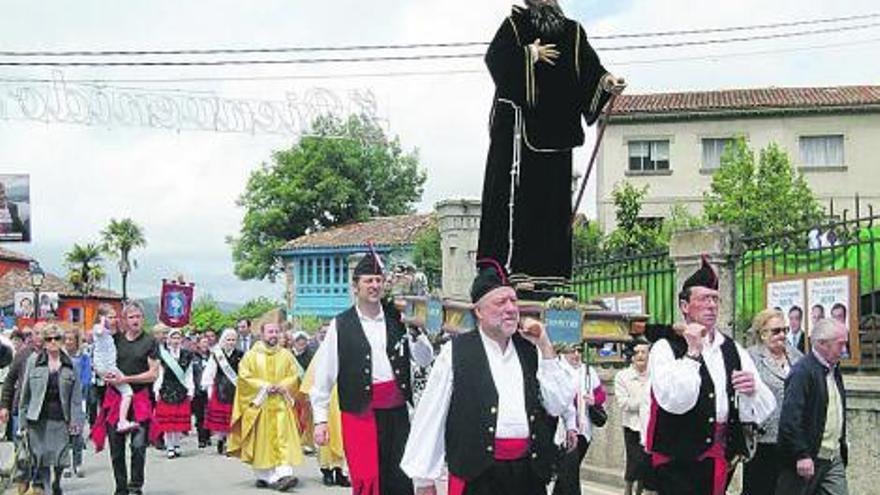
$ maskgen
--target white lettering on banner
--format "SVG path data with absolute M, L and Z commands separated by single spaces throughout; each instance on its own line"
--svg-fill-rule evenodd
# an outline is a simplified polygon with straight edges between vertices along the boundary
M 203 95 L 180 91 L 164 92 L 142 89 L 116 87 L 95 83 L 68 83 L 61 71 L 53 71 L 50 79 L 37 82 L 30 81 L 0 80 L 0 120 L 18 120 L 98 126 L 145 127 L 181 131 L 185 130 L 256 134 L 280 134 L 290 136 L 308 136 L 311 125 L 317 117 L 330 114 L 337 116 L 360 115 L 385 128 L 384 122 L 377 117 L 377 104 L 374 94 L 368 90 L 350 90 L 343 97 L 327 88 L 311 88 L 300 92 L 288 91 L 283 100 L 261 100 L 226 98 L 208 93 Z M 332 138 L 345 136 L 321 136 Z

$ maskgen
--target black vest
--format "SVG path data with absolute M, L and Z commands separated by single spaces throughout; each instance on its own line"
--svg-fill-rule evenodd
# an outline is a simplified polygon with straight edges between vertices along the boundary
M 164 375 L 159 392 L 159 396 L 162 401 L 169 404 L 178 404 L 186 400 L 188 392 L 184 384 L 179 381 L 174 373 L 168 366 L 163 359 L 159 358 L 162 366 Z M 193 360 L 193 353 L 185 349 L 181 349 L 178 361 L 181 369 L 185 372 Z
M 468 482 L 478 477 L 495 462 L 494 457 L 495 430 L 497 425 L 498 394 L 491 373 L 487 356 L 478 329 L 455 337 L 452 341 L 453 388 L 445 428 L 446 458 L 450 472 Z M 552 473 L 556 450 L 552 440 L 558 418 L 550 417 L 541 404 L 539 386 L 537 378 L 538 359 L 535 347 L 516 333 L 511 339 L 522 368 L 526 410 L 530 431 L 530 444 L 529 455 L 534 473 L 543 482 L 549 482 Z
M 233 403 L 237 386 L 228 379 L 220 366 L 219 362 L 217 362 L 217 369 L 215 379 L 217 399 L 220 403 L 227 404 Z M 231 355 L 226 356 L 228 364 L 234 371 L 238 372 L 239 364 L 243 356 L 242 352 L 237 348 L 232 351 Z M 212 359 L 217 360 L 212 352 Z
M 695 460 L 708 450 L 713 441 L 716 422 L 715 387 L 705 363 L 701 363 L 700 370 L 701 384 L 697 403 L 692 409 L 681 415 L 669 413 L 658 406 L 656 411 L 655 425 L 651 451 L 680 460 Z M 726 449 L 725 454 L 728 459 L 746 452 L 744 433 L 739 418 L 731 376 L 732 371 L 741 369 L 740 357 L 734 341 L 725 336 L 721 348 L 727 380 L 728 411 Z M 666 338 L 676 359 L 684 357 L 687 351 L 687 342 L 681 337 Z
M 360 413 L 366 410 L 372 399 L 372 372 L 371 349 L 355 307 L 352 307 L 336 316 L 337 348 L 339 365 L 337 383 L 340 408 L 344 412 Z M 406 337 L 406 329 L 400 320 L 400 313 L 390 305 L 383 305 L 386 328 L 386 352 L 400 392 L 408 402 L 412 402 L 410 366 L 410 352 L 409 343 Z

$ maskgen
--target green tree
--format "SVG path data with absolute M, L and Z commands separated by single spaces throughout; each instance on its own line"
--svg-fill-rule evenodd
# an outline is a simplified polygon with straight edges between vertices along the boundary
M 575 224 L 573 228 L 573 256 L 576 264 L 580 262 L 590 262 L 601 258 L 603 250 L 603 243 L 604 235 L 597 222 L 584 219 L 579 219 Z
M 417 268 L 424 273 L 429 282 L 430 287 L 437 287 L 442 276 L 442 261 L 441 238 L 438 224 L 432 224 L 431 226 L 420 233 L 415 239 L 413 251 L 413 262 Z
M 790 229 L 806 229 L 823 219 L 823 211 L 802 174 L 794 169 L 786 152 L 776 144 L 772 143 L 760 151 L 759 161 L 755 164 L 755 156 L 744 138 L 738 138 L 727 148 L 722 156 L 720 169 L 714 174 L 710 191 L 705 193 L 704 216 L 709 223 L 719 223 L 736 226 L 744 236 L 764 235 Z
M 250 300 L 235 312 L 234 319 L 237 320 L 245 318 L 249 320 L 253 320 L 272 310 L 280 308 L 284 305 L 278 301 L 274 301 L 266 297 L 261 296 L 257 298 Z
M 130 257 L 132 250 L 146 246 L 146 240 L 142 228 L 130 218 L 125 218 L 120 220 L 112 219 L 105 229 L 101 231 L 102 247 L 105 253 L 118 261 L 118 267 L 121 275 L 123 300 L 127 300 L 127 278 L 132 268 L 137 268 L 137 261 Z
M 205 295 L 196 299 L 192 307 L 190 323 L 197 331 L 202 332 L 208 329 L 219 331 L 225 328 L 234 326 L 236 319 L 234 315 L 230 315 L 223 312 L 214 298 L 210 295 Z
M 661 224 L 653 224 L 642 221 L 639 217 L 643 201 L 648 192 L 648 185 L 638 188 L 625 180 L 616 184 L 612 192 L 612 197 L 615 207 L 617 226 L 606 238 L 604 242 L 604 249 L 609 255 L 618 256 L 651 252 L 662 248 L 664 244 L 661 238 Z
M 68 269 L 68 281 L 74 286 L 75 290 L 85 298 L 89 294 L 96 288 L 98 284 L 105 276 L 105 272 L 102 265 L 103 260 L 102 255 L 102 251 L 98 244 L 90 243 L 83 245 L 75 243 L 70 251 L 65 254 L 65 263 Z
M 238 203 L 245 211 L 239 236 L 226 238 L 232 249 L 236 275 L 242 279 L 275 279 L 280 269 L 274 254 L 284 243 L 302 235 L 346 223 L 366 220 L 374 216 L 410 213 L 421 196 L 426 175 L 419 167 L 417 151 L 404 152 L 398 138 L 389 139 L 375 122 L 365 117 L 353 116 L 344 121 L 331 115 L 315 119 L 310 136 L 304 137 L 290 149 L 274 152 L 271 164 L 264 164 L 251 174 Z

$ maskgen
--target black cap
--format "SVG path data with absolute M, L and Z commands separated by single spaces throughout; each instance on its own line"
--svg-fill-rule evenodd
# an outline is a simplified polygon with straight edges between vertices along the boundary
M 383 265 L 378 255 L 370 243 L 369 248 L 369 252 L 364 255 L 355 267 L 353 274 L 354 277 L 376 275 L 383 275 Z
M 470 293 L 472 302 L 476 303 L 480 299 L 489 292 L 500 287 L 511 287 L 505 270 L 496 260 L 489 258 L 485 258 L 477 261 L 478 274 L 473 282 Z
M 701 267 L 688 278 L 684 283 L 682 289 L 683 290 L 693 287 L 703 287 L 714 290 L 718 290 L 719 284 L 717 275 L 709 263 L 708 256 L 704 254 L 702 257 L 702 262 Z

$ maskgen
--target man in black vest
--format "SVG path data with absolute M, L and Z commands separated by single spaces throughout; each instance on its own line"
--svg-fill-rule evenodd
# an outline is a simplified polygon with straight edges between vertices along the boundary
M 482 269 L 470 288 L 478 329 L 457 336 L 444 347 L 433 366 L 427 386 L 420 400 L 401 466 L 414 480 L 418 495 L 436 495 L 435 481 L 442 476 L 444 464 L 449 466 L 449 495 L 545 495 L 556 453 L 553 438 L 558 416 L 574 404 L 574 385 L 555 358 L 553 347 L 541 323 L 533 319 L 526 319 L 521 326 L 516 292 L 510 285 L 500 264 L 492 260 L 481 260 Z
M 651 351 L 648 368 L 651 387 L 651 412 L 645 440 L 657 478 L 660 495 L 722 495 L 726 487 L 730 460 L 746 453 L 746 441 L 743 423 L 762 423 L 776 407 L 774 396 L 757 375 L 754 363 L 747 352 L 717 328 L 719 297 L 717 276 L 704 256 L 701 268 L 687 279 L 679 296 L 679 306 L 685 318 L 686 327 L 682 335 L 672 334 L 656 342 Z
M 410 364 L 411 359 L 421 366 L 427 366 L 433 360 L 433 348 L 425 336 L 413 337 L 401 322 L 399 312 L 391 305 L 383 305 L 384 277 L 380 258 L 372 250 L 356 266 L 353 277 L 356 304 L 333 319 L 315 359 L 315 381 L 310 395 L 315 421 L 315 442 L 324 446 L 329 440 L 327 421 L 331 392 L 336 384 L 342 417 L 344 451 L 349 465 L 353 493 L 361 495 L 412 495 L 412 482 L 401 470 L 399 465 L 409 430 L 409 416 L 407 405 L 412 399 Z

